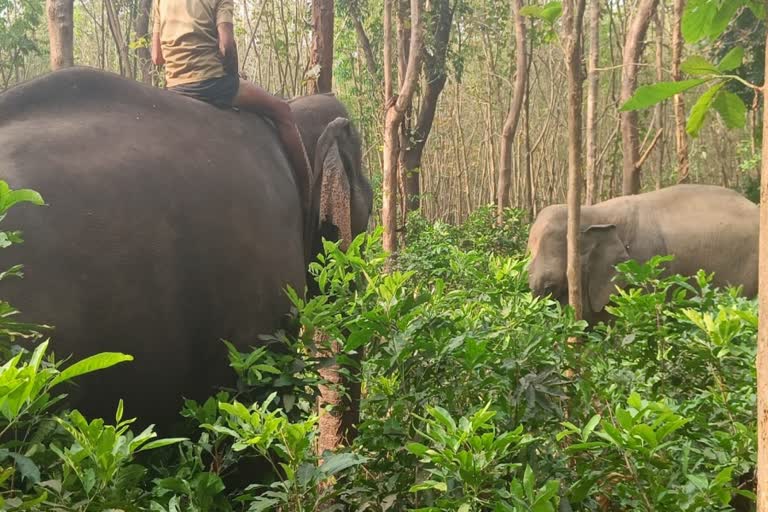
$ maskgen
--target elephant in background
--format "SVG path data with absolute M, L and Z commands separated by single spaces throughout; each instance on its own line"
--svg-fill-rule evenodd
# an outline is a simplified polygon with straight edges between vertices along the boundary
M 643 263 L 656 255 L 674 255 L 674 260 L 668 263 L 665 272 L 691 276 L 701 269 L 714 274 L 715 286 L 741 285 L 745 296 L 754 297 L 757 293 L 758 271 L 759 207 L 736 192 L 719 186 L 683 184 L 641 194 L 616 198 L 581 208 L 581 257 L 584 319 L 590 322 L 608 319 L 604 309 L 617 286 L 615 265 L 630 259 Z M 550 295 L 564 305 L 569 301 L 566 273 L 566 232 L 567 210 L 566 205 L 552 205 L 541 211 L 531 228 L 528 244 L 531 261 L 529 267 L 529 285 L 536 296 Z
M 234 386 L 235 373 L 229 368 L 223 338 L 243 350 L 258 342 L 258 336 L 284 328 L 292 305 L 285 293 L 287 285 L 301 293 L 308 284 L 307 266 L 320 247 L 320 236 L 346 243 L 366 228 L 372 207 L 372 190 L 362 171 L 360 140 L 343 105 L 331 96 L 310 96 L 291 103 L 314 169 L 310 183 L 298 182 L 271 123 L 255 114 L 226 110 L 108 73 L 86 68 L 67 68 L 27 82 L 0 94 L 0 177 L 12 187 L 39 190 L 49 207 L 20 206 L 8 213 L 7 224 L 24 232 L 25 243 L 0 252 L 0 268 L 24 263 L 25 279 L 3 282 L 1 296 L 22 311 L 21 320 L 54 325 L 51 345 L 59 358 L 73 354 L 76 360 L 105 350 L 133 354 L 134 361 L 80 379 L 70 404 L 90 416 L 112 417 L 120 397 L 125 399 L 126 416 L 138 416 L 140 426 L 155 422 L 160 432 L 176 421 L 184 398 L 204 399 L 219 386 Z M 311 207 L 303 209 L 300 197 L 312 197 Z

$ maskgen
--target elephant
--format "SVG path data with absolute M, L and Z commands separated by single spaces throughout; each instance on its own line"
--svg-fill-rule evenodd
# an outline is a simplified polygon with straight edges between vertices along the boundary
M 7 225 L 23 231 L 25 243 L 0 251 L 0 269 L 23 263 L 25 278 L 2 283 L 2 297 L 21 311 L 21 320 L 52 325 L 51 346 L 59 359 L 72 355 L 75 360 L 104 351 L 129 353 L 135 360 L 80 378 L 70 397 L 71 406 L 90 416 L 110 418 L 123 397 L 126 417 L 138 417 L 137 425 L 155 424 L 159 432 L 175 423 L 184 398 L 203 400 L 221 386 L 234 386 L 236 373 L 229 367 L 224 339 L 243 350 L 258 343 L 258 336 L 292 326 L 287 286 L 303 294 L 310 281 L 307 268 L 321 246 L 321 237 L 346 243 L 366 229 L 372 209 L 372 189 L 362 170 L 361 140 L 344 105 L 332 95 L 312 95 L 290 102 L 314 171 L 309 183 L 296 179 L 273 125 L 257 114 L 224 109 L 99 70 L 81 67 L 56 71 L 17 86 L 0 95 L 0 177 L 13 188 L 31 188 L 41 193 L 46 206 L 21 205 L 8 212 Z M 300 197 L 312 197 L 304 209 Z
M 679 184 L 651 192 L 619 197 L 581 208 L 581 259 L 584 320 L 591 324 L 611 318 L 604 309 L 619 283 L 615 281 L 617 264 L 631 259 L 642 263 L 657 255 L 671 255 L 674 259 L 665 266 L 664 275 L 675 274 L 693 276 L 701 269 L 714 274 L 713 284 L 717 286 L 741 286 L 744 296 L 753 297 L 757 294 L 759 219 L 759 207 L 735 191 L 717 186 L 694 184 Z M 534 296 L 550 296 L 563 304 L 568 303 L 568 289 L 566 273 L 566 235 L 567 207 L 559 203 L 542 209 L 531 228 L 528 242 L 529 264 L 529 284 Z

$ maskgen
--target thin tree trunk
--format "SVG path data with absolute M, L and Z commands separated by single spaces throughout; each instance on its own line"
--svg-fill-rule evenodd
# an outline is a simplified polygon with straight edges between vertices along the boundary
M 117 50 L 119 65 L 121 75 L 131 77 L 128 53 L 128 48 L 124 41 L 118 15 L 112 0 L 104 0 L 106 11 L 111 33 Z
M 500 146 L 499 174 L 497 192 L 497 219 L 500 224 L 503 220 L 503 210 L 510 206 L 509 192 L 512 170 L 512 161 L 511 154 L 514 139 L 517 129 L 526 89 L 527 75 L 528 70 L 527 61 L 526 32 L 525 20 L 521 14 L 522 6 L 522 0 L 512 0 L 511 6 L 515 27 L 516 63 L 516 71 L 512 102 L 503 128 Z
M 399 150 L 398 145 L 398 133 L 407 108 L 411 103 L 416 86 L 421 63 L 422 45 L 422 37 L 419 0 L 411 0 L 411 24 L 410 47 L 407 68 L 400 92 L 396 98 L 392 96 L 391 57 L 391 30 L 392 0 L 385 0 L 384 28 L 385 32 L 385 115 L 383 169 L 383 194 L 382 217 L 384 230 L 383 241 L 383 249 L 390 254 L 390 261 L 395 257 L 397 249 L 397 167 Z
M 658 0 L 639 0 L 636 11 L 630 21 L 625 43 L 623 55 L 622 77 L 620 101 L 623 105 L 634 93 L 637 81 L 638 65 L 641 58 L 644 45 L 644 39 Z M 640 152 L 640 145 L 638 131 L 638 111 L 621 112 L 622 125 L 621 129 L 623 154 L 623 195 L 637 194 L 640 190 L 640 174 L 641 170 L 639 166 Z
M 312 0 L 312 19 L 313 31 L 311 49 L 310 68 L 319 67 L 316 78 L 310 82 L 310 93 L 321 93 L 332 92 L 332 83 L 334 20 L 334 0 Z
M 151 43 L 151 36 L 149 33 L 149 23 L 152 0 L 140 0 L 134 29 L 136 34 L 136 38 L 143 43 L 136 48 L 136 58 L 138 62 L 140 71 L 141 81 L 148 84 L 152 84 L 152 78 L 151 74 L 152 68 L 151 55 L 149 47 Z
M 50 65 L 52 70 L 56 70 L 62 68 L 74 66 L 73 49 L 73 6 L 74 0 L 46 0 L 46 7 L 50 46 Z
M 569 303 L 574 310 L 575 318 L 580 320 L 583 316 L 582 297 L 582 281 L 580 261 L 580 225 L 582 146 L 582 104 L 581 41 L 585 0 L 564 0 L 563 5 L 563 15 L 565 58 L 568 87 L 568 171 L 567 216 L 567 274 Z
M 758 430 L 757 483 L 757 512 L 768 512 L 768 207 L 768 140 L 768 130 L 763 128 L 762 139 L 762 162 L 760 186 L 761 192 L 759 251 L 759 271 L 758 275 L 759 293 L 758 349 L 756 365 L 757 377 L 757 406 Z M 768 128 L 768 53 L 765 55 L 765 74 L 766 80 L 763 86 L 763 126 Z M 766 44 L 768 44 L 768 34 L 766 34 Z M 768 0 L 764 3 L 768 9 Z
M 656 79 L 658 83 L 663 81 L 663 63 L 664 16 L 663 0 L 659 0 L 662 2 L 659 7 L 656 14 Z M 661 189 L 663 184 L 664 139 L 663 137 L 658 141 L 657 157 L 655 161 L 655 168 L 656 190 Z M 660 102 L 655 106 L 654 113 L 656 133 L 664 133 L 664 102 Z
M 685 113 L 684 100 L 682 94 L 674 95 L 673 102 L 675 121 L 675 137 L 677 156 L 677 179 L 678 183 L 685 183 L 689 181 L 688 141 L 685 126 Z M 672 80 L 678 81 L 682 78 L 680 69 L 683 46 L 683 40 L 681 30 L 681 25 L 685 4 L 685 0 L 674 0 L 674 8 L 672 32 Z
M 403 154 L 404 186 L 406 212 L 418 210 L 420 206 L 420 174 L 423 152 L 430 134 L 437 109 L 438 101 L 447 81 L 446 62 L 447 52 L 454 12 L 450 5 L 450 0 L 436 0 L 431 4 L 434 11 L 431 21 L 430 29 L 433 34 L 432 43 L 432 51 L 424 54 L 424 65 L 425 81 L 415 128 L 409 135 L 409 145 L 400 148 Z
M 586 204 L 591 205 L 599 201 L 599 194 L 597 172 L 597 112 L 599 89 L 599 73 L 597 69 L 599 62 L 600 14 L 600 0 L 590 0 L 589 20 L 590 40 L 588 63 L 588 89 L 586 131 Z
M 372 49 L 371 44 L 361 20 L 361 15 L 357 1 L 350 2 L 350 13 L 358 40 L 358 45 L 363 51 L 365 58 L 366 67 L 372 79 L 377 77 L 377 64 Z

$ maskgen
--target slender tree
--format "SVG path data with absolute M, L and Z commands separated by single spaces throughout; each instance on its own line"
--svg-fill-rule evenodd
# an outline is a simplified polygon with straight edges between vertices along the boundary
M 599 74 L 598 70 L 600 41 L 600 0 L 590 0 L 589 9 L 589 19 L 590 43 L 588 59 L 588 82 L 587 103 L 586 136 L 586 204 L 590 205 L 599 201 L 597 166 L 598 155 L 597 146 L 597 135 L 598 131 L 597 120 L 597 113 L 599 90 Z
M 404 204 L 408 212 L 416 210 L 420 207 L 420 171 L 424 150 L 432 128 L 438 105 L 438 101 L 447 81 L 446 61 L 454 12 L 449 0 L 435 0 L 430 3 L 430 9 L 426 13 L 426 26 L 431 38 L 431 51 L 424 53 L 424 83 L 420 98 L 420 106 L 416 119 L 416 124 L 406 136 L 407 143 L 401 148 L 404 183 L 403 189 L 406 196 Z
M 149 25 L 150 14 L 152 5 L 152 0 L 139 0 L 138 11 L 134 26 L 135 36 L 139 43 L 135 50 L 137 60 L 140 72 L 141 81 L 148 84 L 152 82 L 151 69 L 152 71 L 151 53 L 149 49 L 150 42 Z
M 132 77 L 132 69 L 129 60 L 129 52 L 128 45 L 123 35 L 118 12 L 115 3 L 109 0 L 105 0 L 104 4 L 111 33 L 117 50 L 119 70 L 122 76 Z
M 663 0 L 660 0 L 660 4 L 655 17 L 656 33 L 656 81 L 661 83 L 664 79 L 663 73 L 664 69 L 663 48 L 664 50 L 664 9 Z M 662 188 L 663 180 L 664 140 L 662 139 L 658 145 L 657 157 L 655 161 L 656 190 Z M 654 113 L 654 123 L 657 134 L 664 132 L 665 119 L 664 112 L 664 102 L 660 102 L 655 106 Z
M 683 95 L 679 94 L 674 96 L 673 101 L 675 124 L 675 138 L 677 158 L 677 182 L 684 183 L 689 181 L 688 141 L 685 127 L 686 121 Z M 672 80 L 677 81 L 681 80 L 681 62 L 683 46 L 683 40 L 681 27 L 683 14 L 685 5 L 685 0 L 674 0 L 673 11 L 672 36 L 672 61 L 671 66 Z
M 510 187 L 512 172 L 512 147 L 517 130 L 526 90 L 526 85 L 528 77 L 528 70 L 526 44 L 526 29 L 525 20 L 521 12 L 522 8 L 522 0 L 512 0 L 511 4 L 515 30 L 516 61 L 515 80 L 511 104 L 503 128 L 500 145 L 499 170 L 497 193 L 497 212 L 498 222 L 502 221 L 504 208 L 510 207 Z
M 567 204 L 567 272 L 569 304 L 573 307 L 576 319 L 582 319 L 582 281 L 580 261 L 580 223 L 582 147 L 582 100 L 583 78 L 581 70 L 583 16 L 585 7 L 585 0 L 564 0 L 563 5 L 563 25 L 564 35 L 563 39 L 568 88 L 568 106 L 567 113 L 568 135 L 568 181 Z
M 760 205 L 759 268 L 758 272 L 759 292 L 758 350 L 756 363 L 757 379 L 758 454 L 757 461 L 757 512 L 768 512 L 768 207 L 768 139 L 768 130 L 762 129 L 762 163 L 760 185 Z M 762 88 L 763 106 L 763 126 L 768 128 L 768 51 L 765 55 L 764 71 L 765 81 Z M 768 32 L 766 32 L 766 45 L 768 45 Z M 768 0 L 763 2 L 768 10 Z
M 384 30 L 385 110 L 383 169 L 383 195 L 382 216 L 384 232 L 383 239 L 383 248 L 390 254 L 390 258 L 395 256 L 397 249 L 397 198 L 399 147 L 399 131 L 407 108 L 410 104 L 416 88 L 421 61 L 422 47 L 421 8 L 419 0 L 411 0 L 411 20 L 410 41 L 407 64 L 402 85 L 397 96 L 393 96 L 391 65 L 392 0 L 385 0 L 384 9 Z
M 332 92 L 332 84 L 334 19 L 334 0 L 312 0 L 312 19 L 313 31 L 311 48 L 310 67 L 317 70 L 315 77 L 310 83 L 310 90 L 314 93 Z
M 644 45 L 644 40 L 658 0 L 638 0 L 637 8 L 629 23 L 626 37 L 622 62 L 622 77 L 620 99 L 621 104 L 625 103 L 633 94 L 636 88 L 639 63 L 642 56 Z M 621 113 L 621 130 L 623 154 L 623 195 L 637 194 L 640 190 L 640 173 L 641 169 L 639 132 L 637 111 L 626 111 Z
M 56 70 L 62 68 L 74 66 L 73 47 L 73 6 L 74 0 L 46 0 L 46 7 L 48 28 L 50 45 L 50 65 L 52 70 Z

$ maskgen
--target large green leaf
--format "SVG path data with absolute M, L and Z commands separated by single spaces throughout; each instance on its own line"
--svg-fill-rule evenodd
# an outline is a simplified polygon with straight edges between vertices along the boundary
M 541 19 L 548 22 L 549 24 L 553 24 L 559 17 L 562 13 L 562 3 L 558 1 L 554 1 L 543 6 L 531 5 L 523 7 L 520 12 L 521 15 Z
M 717 74 L 719 69 L 701 56 L 689 56 L 681 65 L 681 70 L 691 75 L 697 76 L 704 75 Z
M 744 49 L 738 46 L 731 49 L 723 58 L 717 66 L 717 70 L 721 72 L 727 72 L 736 69 L 742 65 L 744 54 Z
M 678 94 L 702 84 L 706 82 L 706 79 L 692 79 L 688 80 L 673 82 L 660 82 L 655 84 L 642 86 L 637 89 L 632 97 L 621 106 L 620 110 L 624 111 L 639 110 L 647 108 Z
M 713 106 L 723 120 L 727 127 L 732 129 L 737 128 L 743 128 L 746 123 L 746 107 L 739 96 L 729 91 L 722 89 L 713 102 Z
M 681 23 L 682 34 L 686 42 L 690 43 L 694 43 L 708 36 L 714 19 L 717 14 L 718 8 L 717 3 L 712 0 L 689 0 L 686 4 Z
M 105 369 L 120 363 L 134 360 L 133 356 L 114 352 L 104 352 L 89 357 L 75 363 L 64 370 L 51 382 L 51 387 L 78 376 L 100 370 Z
M 692 108 L 686 126 L 686 130 L 692 137 L 696 137 L 698 134 L 714 101 L 717 94 L 724 85 L 724 81 L 713 86 L 702 94 Z
M 331 476 L 351 467 L 361 464 L 367 461 L 366 458 L 356 454 L 350 453 L 335 453 L 324 457 L 324 460 L 322 464 L 319 468 L 324 474 Z

